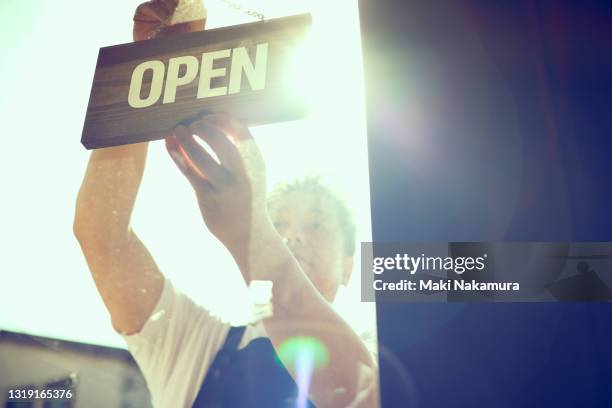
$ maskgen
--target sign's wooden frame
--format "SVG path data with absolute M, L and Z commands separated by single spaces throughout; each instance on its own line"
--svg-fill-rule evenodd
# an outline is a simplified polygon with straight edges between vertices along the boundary
M 163 138 L 176 125 L 193 119 L 204 112 L 227 112 L 248 125 L 257 125 L 303 118 L 307 114 L 305 102 L 293 94 L 286 80 L 294 52 L 305 38 L 311 24 L 311 17 L 307 14 L 252 23 L 109 47 L 101 48 L 99 54 L 81 140 L 83 145 L 89 149 L 149 141 Z M 163 81 L 168 80 L 169 60 L 183 56 L 204 61 L 203 54 L 223 50 L 227 54 L 234 55 L 236 49 L 242 48 L 242 54 L 247 53 L 251 60 L 256 61 L 260 44 L 266 44 L 265 49 L 267 58 L 264 88 L 255 90 L 244 72 L 239 73 L 238 89 L 233 84 L 233 90 L 218 96 L 198 97 L 199 79 L 204 70 L 198 66 L 198 75 L 193 81 L 176 87 L 175 98 L 160 98 L 149 106 L 135 107 L 128 101 L 135 70 L 141 64 L 156 60 L 164 64 Z M 213 69 L 228 73 L 214 77 L 207 85 L 211 88 L 227 88 L 232 66 L 232 57 L 213 59 Z M 150 96 L 153 73 L 150 69 L 142 75 L 136 98 Z M 186 77 L 187 67 L 178 65 L 180 69 L 174 74 Z M 133 92 L 130 101 L 134 100 Z

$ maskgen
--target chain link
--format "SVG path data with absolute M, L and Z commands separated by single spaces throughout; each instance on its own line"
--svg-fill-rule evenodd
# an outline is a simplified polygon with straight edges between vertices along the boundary
M 240 4 L 229 0 L 218 0 L 223 3 L 229 7 L 237 11 L 252 17 L 256 18 L 260 21 L 264 21 L 265 19 L 265 15 L 254 10 L 246 9 Z

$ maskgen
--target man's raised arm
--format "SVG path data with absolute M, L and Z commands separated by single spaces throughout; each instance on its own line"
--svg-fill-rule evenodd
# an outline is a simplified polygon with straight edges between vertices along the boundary
M 130 227 L 130 218 L 143 173 L 147 151 L 147 143 L 101 149 L 92 152 L 84 179 L 77 200 L 74 224 L 74 232 L 80 244 L 95 282 L 104 302 L 110 313 L 115 329 L 123 333 L 132 334 L 140 331 L 154 307 L 163 287 L 163 277 L 149 253 Z
M 126 334 L 132 334 L 140 331 L 157 303 L 163 287 L 163 276 L 148 251 L 130 227 L 131 215 L 144 170 L 148 143 L 99 149 L 92 152 L 84 179 L 78 195 L 74 223 L 74 232 L 80 244 L 97 287 L 110 314 L 115 329 Z M 200 1 L 154 0 L 142 4 L 137 8 L 134 18 L 134 40 L 139 41 L 157 37 L 204 29 L 206 15 Z
M 268 215 L 266 201 L 266 169 L 259 150 L 248 129 L 228 116 L 216 114 L 208 115 L 186 127 L 180 126 L 175 129 L 174 135 L 166 140 L 166 146 L 172 158 L 194 188 L 203 218 L 208 228 L 226 247 L 235 259 L 246 282 L 264 280 L 273 282 L 273 315 L 264 320 L 265 329 L 283 363 L 298 384 L 307 389 L 316 407 L 371 408 L 376 406 L 376 370 L 374 361 L 365 346 L 351 328 L 333 309 L 313 285 L 275 229 Z M 315 356 L 310 353 L 314 351 L 306 346 L 304 361 L 299 361 L 296 350 L 286 353 L 288 343 L 305 337 L 317 343 L 328 361 L 316 368 Z M 218 161 L 199 145 L 193 134 L 207 143 L 217 156 Z

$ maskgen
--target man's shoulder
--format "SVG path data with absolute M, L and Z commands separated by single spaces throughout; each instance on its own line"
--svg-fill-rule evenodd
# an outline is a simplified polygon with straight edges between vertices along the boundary
M 137 335 L 123 336 L 131 353 L 139 366 L 146 380 L 154 402 L 154 406 L 188 406 L 193 401 L 206 374 L 218 352 L 223 345 L 230 329 L 230 324 L 213 315 L 187 295 L 175 288 L 171 281 L 166 278 L 162 293 L 156 307 L 143 328 Z M 182 373 L 174 376 L 173 373 Z
M 176 287 L 171 280 L 165 278 L 163 288 L 158 301 L 140 332 L 132 335 L 122 335 L 128 344 L 134 341 L 159 341 L 164 339 L 168 340 L 172 336 L 200 336 L 207 333 L 214 335 L 220 333 L 223 337 L 229 329 L 230 324 L 208 310 Z

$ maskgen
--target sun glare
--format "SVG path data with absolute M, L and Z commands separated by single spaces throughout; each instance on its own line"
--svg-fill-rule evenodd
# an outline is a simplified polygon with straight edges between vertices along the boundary
M 19 9 L 24 21 L 35 21 L 28 30 L 11 31 L 11 37 L 20 46 L 9 49 L 15 63 L 0 67 L 17 92 L 2 93 L 0 99 L 6 118 L 6 134 L 25 135 L 43 136 L 14 138 L 15 152 L 26 152 L 30 165 L 24 167 L 22 154 L 8 155 L 1 165 L 9 175 L 19 168 L 19 177 L 8 178 L 3 188 L 6 196 L 19 199 L 7 201 L 2 221 L 4 237 L 14 248 L 5 255 L 1 269 L 10 273 L 5 279 L 11 283 L 0 287 L 0 297 L 8 307 L 0 308 L 0 328 L 9 330 L 78 341 L 124 347 L 123 341 L 113 330 L 72 230 L 75 200 L 89 156 L 79 142 L 99 47 L 131 42 L 131 19 L 138 0 L 111 0 L 96 11 L 95 19 L 88 4 L 74 0 L 66 0 L 70 7 L 62 9 L 44 5 Z M 371 241 L 368 173 L 359 24 L 356 0 L 244 0 L 243 6 L 260 12 L 269 19 L 304 13 L 312 13 L 313 25 L 309 39 L 301 51 L 308 55 L 290 71 L 297 86 L 296 97 L 310 101 L 309 119 L 257 127 L 252 131 L 266 161 L 269 185 L 314 174 L 321 175 L 343 195 L 353 212 L 358 232 L 357 241 Z M 168 155 L 163 142 L 151 142 L 144 177 L 133 214 L 132 226 L 152 254 L 161 270 L 183 291 L 214 313 L 230 321 L 239 322 L 251 317 L 243 311 L 249 304 L 249 294 L 233 261 L 225 249 L 204 227 L 193 192 Z M 340 293 L 336 302 L 339 311 L 358 330 L 372 327 L 375 312 L 372 304 L 354 305 L 359 299 L 359 256 L 348 288 Z M 204 0 L 209 12 L 207 29 L 256 21 L 253 17 L 229 7 L 222 0 Z M 54 80 L 37 83 L 36 95 L 46 96 L 33 100 L 30 90 L 40 61 L 70 61 L 65 64 L 47 64 L 45 73 Z M 26 52 L 29 48 L 40 50 L 39 54 Z M 365 312 L 373 318 L 366 323 Z

